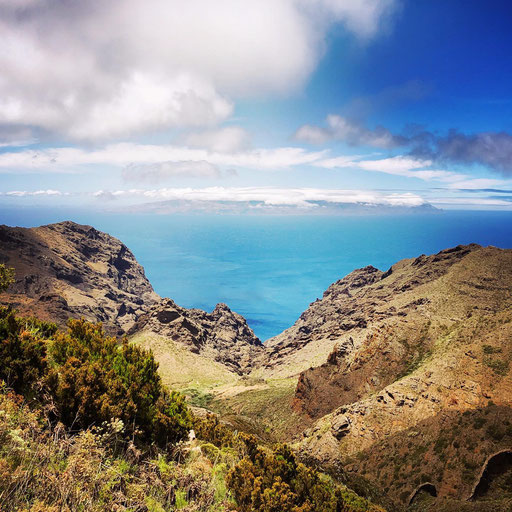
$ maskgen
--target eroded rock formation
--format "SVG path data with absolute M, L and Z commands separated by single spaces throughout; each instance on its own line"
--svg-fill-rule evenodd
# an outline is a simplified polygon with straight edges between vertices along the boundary
M 16 272 L 16 282 L 0 300 L 16 307 L 20 313 L 35 315 L 65 324 L 69 317 L 82 317 L 95 322 L 101 321 L 111 333 L 122 334 L 132 327 L 136 319 L 159 299 L 145 275 L 144 270 L 127 247 L 117 239 L 92 227 L 67 221 L 36 228 L 14 228 L 0 225 L 0 261 L 14 268 Z

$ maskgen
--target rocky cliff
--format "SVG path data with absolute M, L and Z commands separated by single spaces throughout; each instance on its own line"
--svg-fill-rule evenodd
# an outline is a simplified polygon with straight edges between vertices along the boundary
M 69 317 L 83 317 L 91 321 L 101 321 L 111 333 L 122 334 L 132 327 L 136 319 L 159 299 L 131 251 L 119 240 L 90 226 L 80 225 L 69 221 L 34 228 L 16 228 L 0 225 L 0 261 L 16 269 L 16 282 L 9 290 L 9 294 L 3 294 L 0 300 L 16 307 L 20 313 L 36 315 L 64 324 Z
M 262 343 L 255 335 L 242 316 L 230 310 L 228 306 L 220 302 L 211 313 L 196 309 L 186 309 L 179 306 L 170 299 L 164 299 L 152 307 L 146 314 L 142 315 L 132 328 L 129 334 L 142 333 L 164 337 L 187 348 L 190 352 L 202 355 L 214 361 L 220 362 L 231 370 L 239 374 L 247 373 L 252 369 L 254 362 L 264 349 Z
M 13 305 L 21 314 L 34 315 L 64 324 L 71 317 L 83 317 L 90 321 L 103 323 L 110 334 L 137 336 L 140 343 L 144 344 L 143 333 L 148 337 L 159 337 L 168 341 L 162 351 L 154 350 L 163 362 L 170 343 L 202 357 L 197 364 L 208 365 L 210 361 L 219 362 L 224 368 L 215 373 L 216 378 L 226 370 L 239 374 L 248 372 L 263 349 L 260 341 L 254 334 L 243 317 L 233 312 L 224 304 L 220 304 L 210 313 L 199 310 L 182 308 L 169 299 L 161 299 L 155 292 L 144 274 L 144 270 L 127 247 L 117 239 L 92 227 L 68 221 L 36 228 L 16 228 L 0 225 L 0 262 L 16 269 L 16 281 L 0 299 L 0 303 Z M 185 373 L 183 369 L 175 368 L 174 373 Z
M 370 266 L 358 269 L 331 285 L 320 299 L 311 304 L 292 327 L 266 342 L 266 360 L 261 362 L 272 375 L 284 375 L 305 370 L 323 364 L 338 344 L 338 351 L 356 350 L 370 332 L 374 332 L 376 324 L 387 324 L 388 320 L 399 321 L 415 311 L 421 312 L 422 308 L 432 300 L 428 295 L 429 283 L 435 282 L 449 270 L 452 265 L 473 251 L 480 249 L 477 244 L 446 249 L 435 255 L 427 256 L 423 255 L 414 259 L 401 261 L 385 272 Z M 431 305 L 439 314 L 445 314 L 437 309 L 439 303 L 435 301 Z M 453 303 L 454 309 L 461 306 L 457 303 Z

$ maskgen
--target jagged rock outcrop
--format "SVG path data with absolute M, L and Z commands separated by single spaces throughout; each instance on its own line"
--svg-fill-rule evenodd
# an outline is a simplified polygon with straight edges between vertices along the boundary
M 0 262 L 16 269 L 16 281 L 0 299 L 0 303 L 13 305 L 21 314 L 33 315 L 55 321 L 64 326 L 69 317 L 81 317 L 94 322 L 102 321 L 108 333 L 119 335 L 144 332 L 164 337 L 194 353 L 205 357 L 200 361 L 215 360 L 236 373 L 248 373 L 263 349 L 261 342 L 254 334 L 243 317 L 233 312 L 224 304 L 220 304 L 210 313 L 199 310 L 182 308 L 169 299 L 161 299 L 155 292 L 144 274 L 144 270 L 127 247 L 117 239 L 92 227 L 67 221 L 36 228 L 16 228 L 0 225 Z
M 18 228 L 0 225 L 0 261 L 16 269 L 16 283 L 0 299 L 2 303 L 14 305 L 20 313 L 46 318 L 63 324 L 71 317 L 83 317 L 93 322 L 102 321 L 110 333 L 122 334 L 128 331 L 138 317 L 159 299 L 131 251 L 117 239 L 92 227 L 68 221 L 35 228 Z
M 230 310 L 228 306 L 220 302 L 211 313 L 196 309 L 186 309 L 179 306 L 170 299 L 164 299 L 152 307 L 146 314 L 142 315 L 132 328 L 130 334 L 141 332 L 155 334 L 167 338 L 188 348 L 191 352 L 205 356 L 226 366 L 237 373 L 247 373 L 252 369 L 254 362 L 264 350 L 261 342 L 255 335 L 242 316 Z
M 312 303 L 292 327 L 266 342 L 266 357 L 262 363 L 268 373 L 278 376 L 303 371 L 311 367 L 316 367 L 324 363 L 337 344 L 344 343 L 351 337 L 356 348 L 362 344 L 366 337 L 374 334 L 377 325 L 386 325 L 389 318 L 394 321 L 402 319 L 412 312 L 426 307 L 431 300 L 429 296 L 429 284 L 437 281 L 456 263 L 471 253 L 483 249 L 475 244 L 448 249 L 431 256 L 422 255 L 414 259 L 402 260 L 385 272 L 369 266 L 354 271 L 328 288 L 322 298 Z M 435 309 L 440 304 L 432 304 Z

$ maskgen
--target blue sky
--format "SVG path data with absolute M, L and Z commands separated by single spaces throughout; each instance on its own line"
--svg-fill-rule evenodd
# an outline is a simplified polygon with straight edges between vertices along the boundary
M 126 207 L 162 201 L 179 201 L 183 204 L 228 202 L 257 204 L 268 209 L 284 207 L 313 212 L 320 203 L 416 207 L 424 204 L 453 209 L 512 209 L 512 5 L 507 1 L 453 0 L 241 0 L 138 1 L 0 0 L 0 33 L 2 40 L 0 91 L 0 203 L 10 205 L 81 205 L 95 209 Z

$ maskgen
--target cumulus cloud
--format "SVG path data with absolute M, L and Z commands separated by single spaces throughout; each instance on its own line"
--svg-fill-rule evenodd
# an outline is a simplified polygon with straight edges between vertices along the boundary
M 297 140 L 313 144 L 322 144 L 329 141 L 341 141 L 353 146 L 367 146 L 381 148 L 392 148 L 403 145 L 405 141 L 404 137 L 394 135 L 387 129 L 379 125 L 374 129 L 370 129 L 364 126 L 362 122 L 354 120 L 350 120 L 341 116 L 332 114 L 327 116 L 326 122 L 326 126 L 322 127 L 314 125 L 304 125 L 299 128 L 295 134 Z
M 323 51 L 325 35 L 333 23 L 340 23 L 358 37 L 367 38 L 375 35 L 395 5 L 396 0 L 221 0 L 214 2 L 207 0 L 110 0 L 91 0 L 80 2 L 65 0 L 1 0 L 0 5 L 0 33 L 2 44 L 0 59 L 0 125 L 25 126 L 78 139 L 103 139 L 174 127 L 214 125 L 230 116 L 235 98 L 266 94 L 286 94 L 302 86 L 315 67 Z
M 0 122 L 0 148 L 5 147 L 27 146 L 27 145 L 38 142 L 34 136 L 33 130 L 30 127 L 18 125 L 2 125 Z
M 195 147 L 204 148 L 214 152 L 227 153 L 231 153 L 247 149 L 250 145 L 250 138 L 248 133 L 240 126 L 229 126 L 216 129 L 190 133 L 183 137 L 184 144 L 190 147 Z
M 266 205 L 285 206 L 315 207 L 315 203 L 322 202 L 337 204 L 355 204 L 414 207 L 425 204 L 425 200 L 415 193 L 387 193 L 365 190 L 318 189 L 314 188 L 285 188 L 249 187 L 208 187 L 206 188 L 164 188 L 149 190 L 138 189 L 109 191 L 102 190 L 95 193 L 96 197 L 124 198 L 137 197 L 145 199 L 158 200 L 208 201 L 217 202 L 221 201 L 238 202 L 261 202 Z
M 173 177 L 190 177 L 213 178 L 218 178 L 220 174 L 219 168 L 206 161 L 192 161 L 170 162 L 169 161 L 152 164 L 132 164 L 123 169 L 122 176 L 124 180 L 134 182 L 143 182 L 158 183 Z

